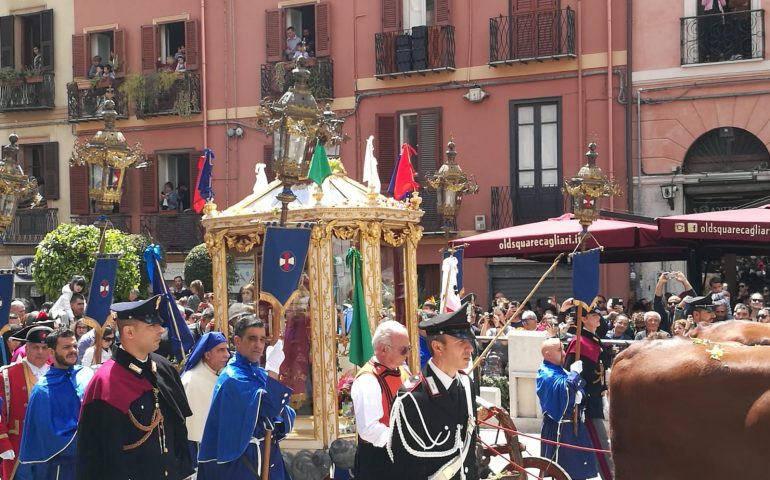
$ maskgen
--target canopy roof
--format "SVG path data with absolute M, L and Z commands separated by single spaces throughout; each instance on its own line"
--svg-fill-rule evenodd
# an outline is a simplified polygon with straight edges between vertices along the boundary
M 658 218 L 657 222 L 661 238 L 684 240 L 694 240 L 701 241 L 705 240 L 721 242 L 756 243 L 767 244 L 770 240 L 770 204 L 756 208 L 738 209 L 662 217 Z

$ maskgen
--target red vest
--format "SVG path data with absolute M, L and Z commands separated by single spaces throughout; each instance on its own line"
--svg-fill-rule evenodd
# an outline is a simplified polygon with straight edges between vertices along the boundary
M 356 376 L 357 377 L 363 374 L 371 374 L 375 376 L 380 386 L 382 394 L 382 403 L 383 415 L 379 422 L 385 425 L 389 425 L 390 412 L 397 393 L 402 384 L 409 378 L 409 374 L 404 367 L 399 367 L 397 371 L 389 369 L 372 359 L 359 370 Z
M 0 373 L 0 397 L 3 403 L 0 424 L 0 452 L 12 448 L 17 458 L 13 460 L 2 460 L 2 478 L 12 478 L 19 455 L 19 450 L 29 395 L 37 380 L 37 379 L 24 361 L 4 368 Z

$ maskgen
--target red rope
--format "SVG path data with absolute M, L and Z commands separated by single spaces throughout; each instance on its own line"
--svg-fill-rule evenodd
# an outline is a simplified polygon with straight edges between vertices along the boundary
M 497 425 L 489 423 L 483 420 L 479 420 L 478 423 L 491 427 L 516 435 L 540 441 L 549 444 L 573 449 L 598 453 L 611 453 L 611 450 L 597 449 L 591 448 L 558 442 L 529 435 Z
M 528 472 L 521 466 L 520 466 L 505 456 L 482 440 L 480 436 L 476 436 L 477 440 L 488 450 L 491 452 L 507 461 L 513 468 L 530 476 L 539 480 L 543 480 L 544 477 L 540 477 Z

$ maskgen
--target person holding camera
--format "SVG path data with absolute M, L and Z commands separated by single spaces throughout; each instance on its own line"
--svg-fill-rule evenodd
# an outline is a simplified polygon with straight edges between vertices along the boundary
M 660 322 L 659 329 L 666 332 L 671 333 L 673 321 L 682 317 L 683 311 L 679 306 L 681 299 L 687 296 L 695 297 L 697 295 L 686 277 L 680 270 L 676 272 L 662 272 L 659 277 L 656 286 L 652 309 L 660 315 Z M 665 306 L 663 302 L 663 292 L 668 283 L 672 279 L 682 284 L 686 290 L 679 295 L 670 295 Z

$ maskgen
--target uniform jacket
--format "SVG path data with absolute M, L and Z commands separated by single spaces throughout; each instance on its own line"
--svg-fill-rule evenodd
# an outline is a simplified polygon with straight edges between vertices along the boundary
M 30 392 L 36 383 L 37 379 L 25 361 L 2 368 L 0 372 L 0 397 L 2 401 L 2 410 L 0 414 L 0 453 L 11 449 L 15 452 L 15 460 L 2 460 L 2 478 L 10 478 L 15 468 L 19 455 L 19 451 L 27 406 Z

